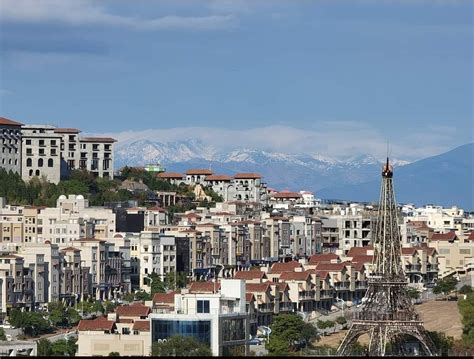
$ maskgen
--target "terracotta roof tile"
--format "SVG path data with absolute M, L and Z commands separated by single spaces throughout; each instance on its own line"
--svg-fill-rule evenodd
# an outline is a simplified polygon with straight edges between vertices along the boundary
M 124 306 L 120 306 L 116 308 L 116 313 L 120 316 L 131 317 L 135 317 L 148 316 L 149 312 L 151 311 L 149 307 L 141 304 L 134 304 L 132 305 Z
M 300 198 L 303 196 L 299 193 L 297 192 L 281 191 L 283 192 L 279 192 L 272 195 L 273 198 Z
M 157 177 L 162 178 L 171 178 L 182 179 L 184 177 L 183 174 L 175 172 L 162 172 L 157 174 Z
M 262 279 L 266 278 L 266 274 L 258 269 L 253 269 L 255 270 L 245 271 L 239 271 L 235 273 L 234 278 L 235 279 L 253 280 L 254 279 Z
M 74 247 L 67 247 L 60 250 L 66 252 L 68 251 L 79 252 L 82 250 Z
M 373 255 L 357 255 L 353 257 L 351 261 L 353 263 L 372 263 L 373 259 Z
M 219 291 L 220 287 L 220 282 L 215 283 L 210 281 L 206 281 L 208 282 L 192 282 L 189 287 L 189 292 L 192 293 L 214 293 Z
M 321 262 L 317 264 L 316 269 L 317 270 L 322 270 L 332 272 L 339 271 L 343 270 L 347 263 L 348 262 L 336 263 L 327 263 Z
M 414 255 L 416 252 L 416 248 L 412 247 L 402 247 L 401 250 L 401 254 L 404 255 Z
M 303 266 L 297 261 L 291 261 L 287 262 L 282 262 L 274 263 L 271 268 L 271 273 L 276 273 L 274 274 L 280 273 L 286 271 L 294 271 L 296 267 L 297 268 L 301 268 Z
M 265 292 L 269 290 L 270 288 L 270 284 L 267 282 L 263 283 L 246 283 L 246 292 Z
M 352 257 L 362 255 L 367 255 L 368 251 L 369 251 L 374 249 L 372 245 L 367 245 L 369 246 L 359 247 L 351 247 L 347 254 L 347 257 Z
M 23 124 L 3 117 L 0 117 L 0 125 L 17 126 L 22 126 Z
M 263 177 L 260 174 L 256 173 L 238 173 L 234 175 L 235 180 L 236 179 L 259 179 Z
M 98 319 L 100 318 L 93 320 L 80 320 L 78 327 L 79 332 L 80 331 L 104 331 L 108 330 L 111 331 L 116 323 L 114 321 L 110 321 L 105 318 L 106 319 Z M 102 318 L 104 317 L 99 317 Z
M 286 271 L 281 273 L 279 279 L 283 281 L 291 280 L 302 281 L 306 281 L 310 275 L 311 273 L 310 271 L 298 272 L 297 272 Z
M 211 170 L 207 169 L 188 169 L 190 170 L 186 171 L 186 175 L 212 175 L 213 173 Z
M 205 177 L 205 180 L 210 181 L 231 181 L 232 179 L 232 177 L 227 175 L 209 175 Z
M 316 264 L 320 262 L 330 262 L 333 260 L 338 260 L 339 258 L 339 256 L 333 253 L 327 253 L 325 254 L 318 254 L 311 256 L 308 263 L 311 264 Z
M 474 231 L 471 231 L 469 234 L 469 235 L 467 239 L 470 241 L 474 241 Z
M 84 138 L 80 138 L 80 142 L 97 142 L 104 143 L 102 142 L 109 143 L 118 142 L 115 139 L 107 137 L 82 137 Z
M 135 321 L 132 329 L 134 330 L 141 331 L 145 331 L 149 332 L 150 330 L 150 321 L 148 320 L 139 320 Z
M 246 292 L 246 302 L 252 302 L 250 301 L 255 300 L 254 294 L 250 292 Z
M 153 298 L 153 303 L 156 304 L 172 304 L 174 305 L 175 294 L 179 293 L 178 292 L 172 291 L 173 292 L 165 293 L 155 293 L 154 297 Z
M 447 233 L 433 233 L 431 239 L 431 241 L 452 241 L 456 239 L 457 237 L 454 231 L 451 231 Z

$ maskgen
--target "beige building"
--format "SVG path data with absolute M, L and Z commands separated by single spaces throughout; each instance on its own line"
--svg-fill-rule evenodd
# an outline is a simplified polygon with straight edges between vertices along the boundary
M 4 168 L 7 172 L 10 171 L 20 174 L 21 172 L 21 146 L 22 142 L 21 137 L 21 123 L 8 119 L 0 117 L 0 168 Z
M 118 307 L 115 313 L 111 313 L 106 317 L 100 317 L 94 320 L 81 320 L 78 327 L 78 356 L 107 356 L 112 352 L 117 352 L 122 356 L 151 356 L 151 346 L 150 321 L 148 318 L 150 308 L 140 304 L 134 305 Z

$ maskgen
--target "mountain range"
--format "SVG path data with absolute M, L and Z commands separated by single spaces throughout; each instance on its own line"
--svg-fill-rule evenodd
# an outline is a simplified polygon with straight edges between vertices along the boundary
M 312 154 L 304 155 L 260 150 L 249 148 L 237 148 L 229 150 L 223 150 L 195 139 L 167 142 L 160 142 L 146 139 L 116 144 L 115 165 L 117 169 L 125 165 L 143 165 L 151 163 L 159 163 L 169 171 L 185 172 L 189 168 L 210 168 L 214 173 L 231 175 L 237 172 L 256 172 L 262 174 L 268 186 L 278 190 L 307 190 L 315 192 L 318 198 L 357 201 L 377 201 L 380 182 L 380 172 L 383 160 L 369 155 L 360 155 L 339 159 Z M 390 159 L 394 166 L 395 189 L 398 201 L 402 203 L 410 202 L 419 205 L 430 203 L 447 206 L 456 205 L 468 209 L 473 209 L 473 162 L 474 144 L 470 143 L 457 148 L 446 153 L 413 162 L 397 159 Z

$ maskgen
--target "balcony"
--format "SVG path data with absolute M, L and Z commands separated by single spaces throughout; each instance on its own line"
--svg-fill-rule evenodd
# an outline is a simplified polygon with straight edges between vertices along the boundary
M 266 313 L 273 312 L 273 307 L 275 306 L 271 303 L 267 303 L 269 304 L 259 304 L 258 307 L 258 311 L 262 313 Z
M 421 271 L 421 266 L 419 265 L 408 265 L 407 267 L 406 265 L 405 272 L 408 273 L 416 273 Z
M 336 283 L 334 287 L 336 291 L 344 291 L 349 290 L 349 282 L 347 281 L 345 282 Z
M 301 300 L 313 300 L 315 299 L 315 295 L 314 292 L 304 291 L 305 292 L 300 292 L 298 297 L 300 301 Z
M 285 303 L 280 303 L 279 307 L 279 311 L 282 312 L 286 312 L 291 311 L 293 310 L 293 306 L 292 302 L 283 302 Z

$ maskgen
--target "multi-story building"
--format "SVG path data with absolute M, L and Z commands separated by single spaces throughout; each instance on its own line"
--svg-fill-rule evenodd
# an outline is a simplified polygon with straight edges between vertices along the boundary
M 233 279 L 222 279 L 219 286 L 212 282 L 194 283 L 190 288 L 174 295 L 174 308 L 166 311 L 161 308 L 150 314 L 152 342 L 169 338 L 174 335 L 182 335 L 191 336 L 210 347 L 214 356 L 243 355 L 248 355 L 248 346 L 247 341 L 250 333 L 249 318 L 246 309 L 246 288 L 245 281 Z
M 22 124 L 20 123 L 6 118 L 0 117 L 0 168 L 4 168 L 7 172 L 11 171 L 15 173 L 21 174 L 21 159 L 22 149 L 21 128 Z

